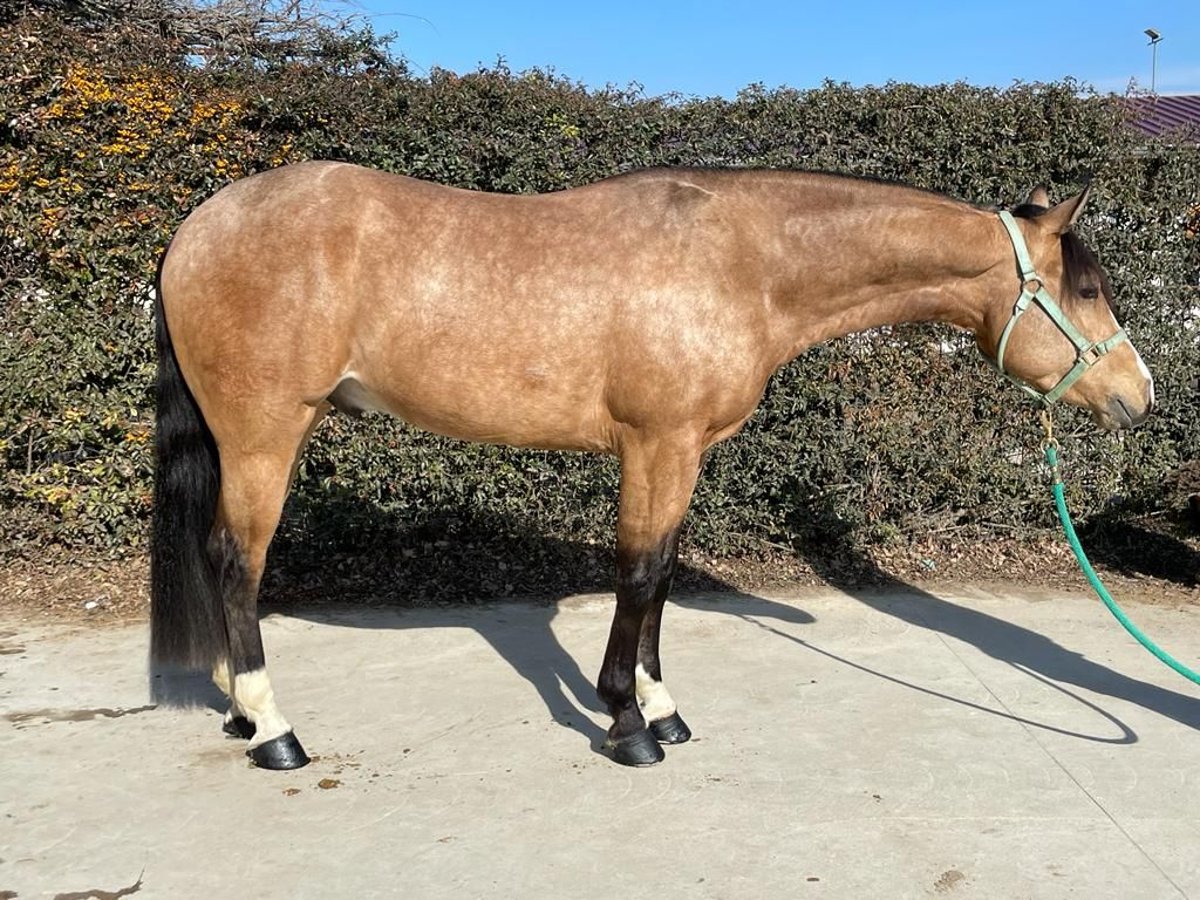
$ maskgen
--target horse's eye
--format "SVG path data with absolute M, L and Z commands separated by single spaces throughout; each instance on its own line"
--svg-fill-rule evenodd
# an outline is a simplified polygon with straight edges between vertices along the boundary
M 1098 298 L 1099 294 L 1099 288 L 1092 286 L 1081 288 L 1080 295 L 1083 299 L 1094 300 Z

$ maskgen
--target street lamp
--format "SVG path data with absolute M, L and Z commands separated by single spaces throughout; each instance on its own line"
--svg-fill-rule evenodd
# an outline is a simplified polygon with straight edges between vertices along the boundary
M 1149 39 L 1149 43 L 1152 48 L 1152 70 L 1151 93 L 1156 93 L 1156 81 L 1157 47 L 1158 43 L 1162 40 L 1161 34 L 1156 30 L 1152 28 L 1148 28 L 1143 31 Z

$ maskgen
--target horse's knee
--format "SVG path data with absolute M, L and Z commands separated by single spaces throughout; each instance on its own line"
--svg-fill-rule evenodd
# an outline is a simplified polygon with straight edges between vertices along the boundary
M 663 559 L 661 554 L 655 550 L 636 552 L 620 553 L 618 559 L 617 584 L 617 595 L 618 605 L 644 615 L 649 609 L 659 592 L 660 585 L 669 577 L 669 561 Z

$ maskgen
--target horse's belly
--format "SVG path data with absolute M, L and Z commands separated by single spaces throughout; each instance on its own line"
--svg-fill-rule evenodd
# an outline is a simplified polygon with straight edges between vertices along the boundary
M 612 450 L 607 418 L 596 401 L 579 397 L 569 392 L 556 394 L 531 388 L 522 391 L 496 382 L 481 385 L 476 379 L 448 385 L 439 379 L 414 378 L 401 385 L 381 385 L 352 372 L 346 375 L 329 397 L 336 407 L 348 412 L 377 411 L 388 413 L 426 430 L 463 440 L 548 449 L 607 451 Z

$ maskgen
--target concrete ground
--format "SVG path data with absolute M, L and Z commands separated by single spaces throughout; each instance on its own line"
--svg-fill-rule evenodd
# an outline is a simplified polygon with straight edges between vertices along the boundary
M 607 724 L 592 693 L 610 616 L 610 598 L 586 595 L 551 606 L 507 604 L 468 609 L 299 613 L 268 618 L 264 627 L 277 695 L 315 763 L 283 774 L 249 769 L 240 742 L 223 737 L 216 709 L 156 704 L 152 695 L 213 699 L 204 686 L 161 675 L 147 691 L 145 626 L 56 626 L 0 615 L 0 898 L 369 898 L 901 898 L 1161 898 L 1200 895 L 1200 691 L 1135 646 L 1095 600 L 1078 593 L 1036 596 L 969 589 L 931 594 L 916 589 L 850 595 L 827 590 L 767 598 L 742 595 L 685 596 L 669 611 L 663 646 L 667 681 L 696 736 L 652 770 L 621 769 L 597 751 Z M 1151 633 L 1193 666 L 1200 655 L 1200 610 L 1138 605 L 1131 612 Z

